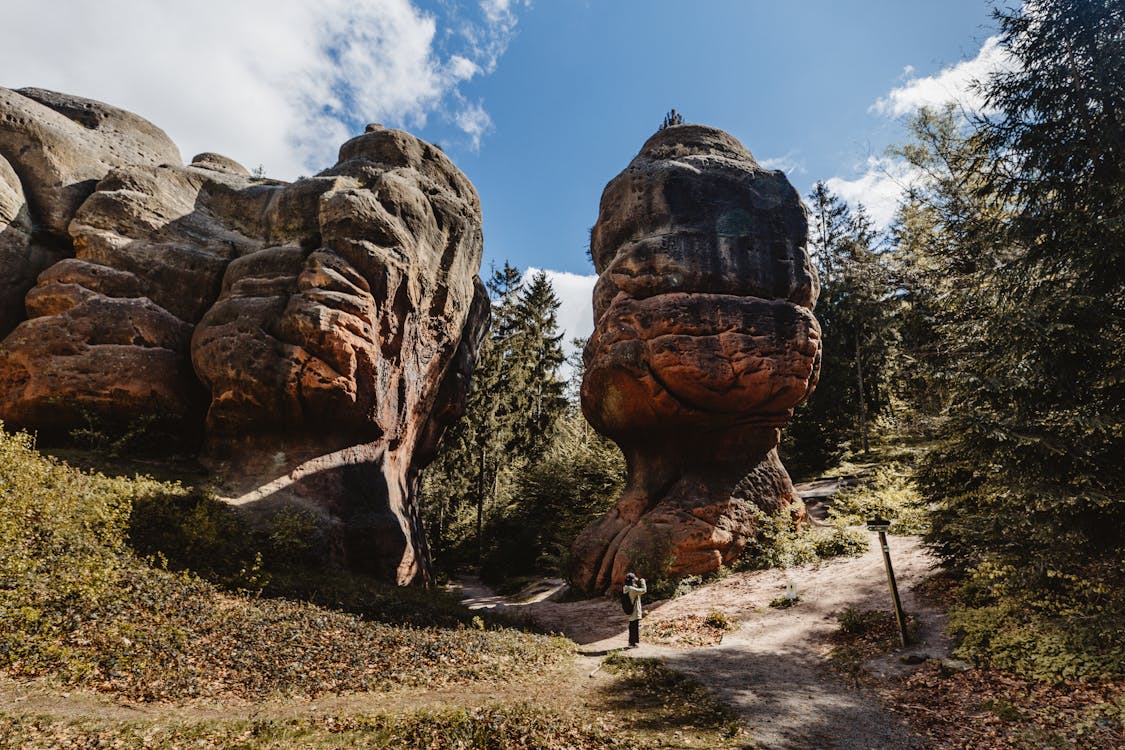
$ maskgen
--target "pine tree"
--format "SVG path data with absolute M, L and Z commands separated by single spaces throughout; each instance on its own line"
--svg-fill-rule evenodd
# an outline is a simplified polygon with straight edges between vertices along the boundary
M 949 121 L 924 123 L 913 155 L 917 164 L 944 165 L 930 185 L 936 240 L 930 244 L 946 277 L 936 314 L 941 363 L 934 371 L 949 387 L 945 441 L 927 460 L 920 475 L 926 492 L 939 505 L 930 541 L 951 567 L 969 573 L 972 596 L 954 618 L 968 649 L 997 663 L 1043 676 L 1122 674 L 1125 601 L 1120 581 L 1125 579 L 1125 461 L 1122 387 L 1125 308 L 1122 255 L 1125 239 L 1125 5 L 1119 0 L 1029 0 L 1017 11 L 997 11 L 1004 46 L 1016 64 L 983 84 L 989 115 L 977 118 L 965 134 L 949 133 Z
M 565 384 L 558 372 L 564 360 L 556 316 L 560 303 L 545 272 L 536 273 L 526 282 L 519 270 L 507 263 L 486 281 L 493 305 L 492 328 L 479 356 L 466 413 L 446 437 L 442 455 L 427 472 L 425 488 L 430 503 L 427 514 L 435 549 L 458 558 L 477 561 L 511 540 L 498 536 L 495 523 L 510 513 L 512 502 L 524 502 L 515 495 L 518 482 L 530 463 L 542 456 L 552 438 L 554 425 L 566 411 Z
M 809 243 L 812 260 L 817 270 L 822 287 L 827 287 L 833 283 L 840 264 L 837 256 L 850 229 L 852 220 L 848 206 L 840 197 L 830 191 L 823 181 L 818 181 L 807 197 L 810 209 L 810 232 Z
M 812 209 L 810 217 L 810 247 L 821 278 L 821 292 L 815 311 L 821 326 L 823 343 L 820 382 L 807 404 L 798 408 L 785 436 L 783 447 L 787 463 L 796 471 L 810 472 L 824 469 L 850 448 L 868 452 L 869 420 L 890 405 L 891 358 L 897 336 L 895 310 L 898 304 L 886 258 L 878 251 L 878 238 L 861 205 L 854 213 L 847 204 L 819 182 L 808 196 Z
M 563 334 L 558 330 L 557 313 L 561 304 L 546 274 L 540 271 L 534 274 L 520 297 L 517 308 L 521 337 L 514 354 L 526 370 L 526 377 L 529 387 L 528 396 L 531 402 L 521 421 L 520 430 L 523 436 L 522 450 L 532 459 L 542 452 L 552 426 L 568 405 L 565 397 L 566 383 L 558 373 L 566 358 L 561 345 Z

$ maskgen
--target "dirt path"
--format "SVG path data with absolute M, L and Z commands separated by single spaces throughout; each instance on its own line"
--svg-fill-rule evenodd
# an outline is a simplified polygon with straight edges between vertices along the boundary
M 869 692 L 849 684 L 825 669 L 824 656 L 829 635 L 837 628 L 836 615 L 848 606 L 863 610 L 891 608 L 881 551 L 874 545 L 864 556 L 793 569 L 734 574 L 674 600 L 651 604 L 645 626 L 690 615 L 703 615 L 718 610 L 741 624 L 717 646 L 706 648 L 673 648 L 644 644 L 629 655 L 661 658 L 672 668 L 694 676 L 742 714 L 756 743 L 763 748 L 833 748 L 841 750 L 880 748 L 920 748 L 924 745 Z M 616 603 L 605 599 L 567 603 L 544 601 L 522 604 L 496 603 L 478 583 L 468 598 L 503 608 L 506 613 L 525 617 L 542 627 L 564 633 L 592 654 L 617 649 L 626 645 L 625 620 Z M 915 537 L 891 537 L 890 550 L 905 609 L 917 617 L 921 630 L 907 652 L 942 658 L 949 654 L 942 613 L 915 599 L 912 588 L 931 572 L 934 562 Z M 899 652 L 868 664 L 866 668 L 890 677 L 913 669 L 899 662 Z M 800 600 L 794 607 L 771 609 L 768 602 L 784 595 L 788 581 L 795 583 Z

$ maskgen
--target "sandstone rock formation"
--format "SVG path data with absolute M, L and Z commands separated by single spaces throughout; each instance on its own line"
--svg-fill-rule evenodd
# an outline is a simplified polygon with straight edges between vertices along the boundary
M 618 443 L 627 458 L 628 486 L 611 511 L 581 532 L 572 549 L 572 582 L 588 593 L 620 585 L 628 569 L 650 577 L 704 574 L 736 559 L 760 526 L 763 514 L 788 513 L 793 500 L 792 484 L 776 453 L 780 428 L 815 386 L 821 350 L 819 325 L 811 313 L 819 287 L 807 255 L 807 220 L 801 199 L 781 172 L 762 169 L 740 143 L 723 131 L 696 125 L 666 127 L 649 139 L 629 166 L 605 187 L 590 248 L 599 277 L 594 293 L 595 330 L 584 351 L 583 409 L 592 426 Z
M 0 91 L 0 271 L 5 271 L 0 287 L 0 342 L 0 421 L 59 435 L 92 421 L 109 432 L 142 424 L 198 446 L 230 501 L 265 510 L 297 504 L 317 512 L 335 557 L 348 565 L 403 584 L 427 581 L 427 554 L 415 500 L 420 470 L 431 458 L 444 428 L 461 414 L 477 349 L 488 319 L 488 298 L 477 276 L 482 250 L 480 204 L 474 188 L 441 151 L 404 132 L 374 126 L 342 146 L 336 166 L 291 184 L 253 177 L 239 163 L 218 154 L 202 153 L 185 166 L 163 132 L 136 116 L 96 102 L 41 90 Z

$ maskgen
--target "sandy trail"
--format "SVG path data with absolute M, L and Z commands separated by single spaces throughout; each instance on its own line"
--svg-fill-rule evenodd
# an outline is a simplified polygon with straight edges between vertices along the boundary
M 644 644 L 629 655 L 662 658 L 669 666 L 699 679 L 744 717 L 759 748 L 866 750 L 872 748 L 921 748 L 925 746 L 868 691 L 847 683 L 826 669 L 823 656 L 829 635 L 837 628 L 836 615 L 846 607 L 889 610 L 891 606 L 881 552 L 875 542 L 865 555 L 782 571 L 762 571 L 734 574 L 674 600 L 650 605 L 646 625 L 691 614 L 702 615 L 718 610 L 741 624 L 717 646 L 705 648 L 673 648 Z M 620 649 L 626 644 L 626 621 L 615 601 L 603 599 L 566 603 L 543 601 L 525 604 L 503 603 L 477 584 L 466 592 L 468 603 L 501 608 L 508 614 L 524 617 L 545 629 L 562 632 L 581 645 L 588 654 Z M 944 615 L 913 596 L 913 587 L 932 572 L 934 560 L 915 537 L 891 537 L 888 542 L 905 609 L 919 619 L 920 633 L 906 651 L 941 658 L 948 656 L 949 643 L 944 634 Z M 900 651 L 869 664 L 867 668 L 890 677 L 913 669 L 899 662 Z M 795 582 L 800 601 L 791 608 L 771 609 L 768 602 L 785 595 L 787 580 Z

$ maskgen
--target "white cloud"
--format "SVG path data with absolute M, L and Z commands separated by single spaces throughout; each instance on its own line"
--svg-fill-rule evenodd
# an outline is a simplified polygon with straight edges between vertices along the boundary
M 484 135 L 492 130 L 493 124 L 491 118 L 485 110 L 480 102 L 473 104 L 465 103 L 456 115 L 455 120 L 459 128 L 470 137 L 472 151 L 479 151 L 480 144 Z
M 1011 59 L 999 45 L 999 37 L 995 36 L 986 39 L 976 57 L 944 68 L 934 76 L 914 77 L 916 69 L 908 64 L 902 72 L 906 82 L 878 99 L 871 107 L 871 112 L 893 117 L 908 115 L 924 107 L 940 107 L 948 103 L 958 104 L 967 111 L 982 111 L 985 103 L 979 93 L 973 90 L 973 81 L 985 81 L 992 72 L 1012 67 Z
M 758 164 L 765 169 L 774 170 L 782 170 L 786 175 L 803 174 L 807 171 L 804 162 L 800 157 L 799 152 L 794 149 L 781 156 L 762 159 L 758 160 Z
M 868 158 L 861 168 L 863 173 L 854 180 L 834 177 L 824 181 L 827 187 L 854 207 L 861 204 L 877 227 L 886 228 L 891 223 L 896 209 L 907 187 L 919 177 L 913 167 L 898 159 L 872 156 Z
M 957 104 L 967 111 L 983 112 L 984 101 L 971 85 L 975 81 L 985 81 L 992 72 L 1010 68 L 1012 61 L 999 45 L 999 36 L 987 38 L 975 57 L 944 68 L 935 75 L 916 77 L 916 67 L 909 65 L 904 67 L 902 75 L 903 84 L 892 89 L 870 107 L 870 112 L 890 118 L 908 116 L 923 107 L 939 107 L 949 103 Z M 826 186 L 853 206 L 862 204 L 877 227 L 887 228 L 907 187 L 921 176 L 903 160 L 889 157 L 870 156 L 855 168 L 853 178 L 835 177 L 825 180 Z
M 418 128 L 436 114 L 463 128 L 475 144 L 487 130 L 488 117 L 480 102 L 470 103 L 459 94 L 458 85 L 494 69 L 515 30 L 516 18 L 511 1 L 483 3 L 478 21 L 462 21 L 457 33 L 473 41 L 457 49 L 436 42 L 444 37 L 437 18 L 416 8 L 410 0 L 197 0 L 193 3 L 59 0 L 6 0 L 0 34 L 0 85 L 11 87 L 35 86 L 91 97 L 135 112 L 165 129 L 189 159 L 200 151 L 219 151 L 253 168 L 262 164 L 270 176 L 289 178 L 333 164 L 337 147 L 369 121 Z

